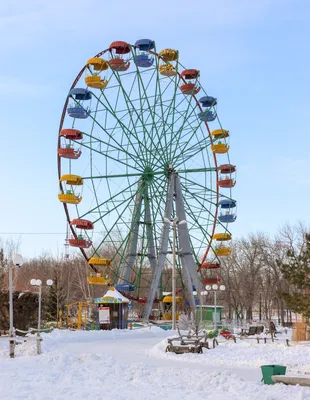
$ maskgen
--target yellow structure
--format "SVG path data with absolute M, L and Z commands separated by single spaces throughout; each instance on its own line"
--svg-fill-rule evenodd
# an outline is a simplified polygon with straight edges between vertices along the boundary
M 170 295 L 166 296 L 165 296 L 162 301 L 164 303 L 172 303 L 173 299 L 174 298 Z M 178 296 L 176 296 L 176 303 L 178 303 L 182 302 L 182 297 Z
M 60 179 L 60 182 L 66 182 L 66 184 L 71 185 L 81 185 L 83 184 L 83 180 L 80 176 L 71 174 L 64 174 L 66 175 L 62 175 Z
M 76 320 L 77 328 L 77 329 L 81 329 L 83 324 L 84 325 L 88 322 L 87 319 L 87 308 L 89 307 L 89 303 L 85 302 L 73 302 L 75 303 L 68 304 L 67 307 L 67 325 L 69 326 L 74 324 L 71 317 L 70 316 L 70 311 L 73 306 L 78 305 L 77 322 Z M 84 314 L 83 312 L 84 309 Z
M 93 75 L 89 76 L 86 76 L 85 79 L 84 79 L 87 86 L 92 88 L 103 89 L 108 85 L 108 80 L 104 79 L 101 79 L 100 75 Z
M 78 204 L 81 202 L 82 198 L 82 196 L 76 196 L 76 195 L 72 193 L 70 194 L 65 193 L 61 193 L 57 195 L 60 202 L 70 204 Z
M 107 70 L 109 67 L 108 62 L 105 60 L 101 58 L 97 57 L 92 57 L 94 58 L 90 58 L 86 63 L 87 66 L 92 66 L 95 71 L 100 71 Z
M 173 49 L 168 48 L 166 49 L 162 49 L 164 50 L 160 51 L 159 56 L 162 57 L 163 60 L 167 62 L 172 61 L 173 61 L 177 60 L 178 56 L 178 51 Z
M 93 257 L 89 259 L 88 264 L 93 265 L 109 266 L 113 265 L 111 263 L 111 260 L 107 258 Z
M 217 139 L 229 137 L 229 132 L 228 130 L 220 129 L 216 129 L 211 132 L 211 136 L 212 135 L 214 139 Z
M 159 69 L 160 74 L 166 76 L 171 77 L 176 75 L 177 73 L 177 72 L 173 65 L 169 63 L 167 64 L 161 64 L 158 69 Z
M 221 247 L 214 249 L 214 253 L 218 256 L 227 256 L 231 254 L 231 248 L 227 247 Z
M 111 278 L 106 278 L 102 276 L 97 276 L 91 277 L 93 276 L 89 276 L 88 275 L 87 280 L 89 284 L 100 285 L 107 285 L 111 282 Z
M 220 241 L 224 241 L 231 240 L 231 234 L 227 233 L 216 233 L 218 234 L 214 234 L 212 238 L 215 240 Z
M 170 320 L 168 321 L 172 320 L 172 314 L 166 313 L 164 314 L 163 315 L 164 320 Z M 179 320 L 179 313 L 176 313 L 176 320 Z
M 228 152 L 230 147 L 230 146 L 224 143 L 217 143 L 219 144 L 215 144 L 211 145 L 211 150 L 216 154 L 224 154 Z

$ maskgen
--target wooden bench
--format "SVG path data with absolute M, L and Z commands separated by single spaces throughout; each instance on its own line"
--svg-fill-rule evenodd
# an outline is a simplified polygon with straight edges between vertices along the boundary
M 173 345 L 169 344 L 166 348 L 165 352 L 173 352 L 177 354 L 192 353 L 196 353 L 200 354 L 203 353 L 203 346 L 201 345 L 191 346 L 193 345 L 183 346 Z
M 270 376 L 274 383 L 283 383 L 286 385 L 295 385 L 306 386 L 310 386 L 310 377 L 308 376 L 294 376 L 278 375 L 277 375 Z

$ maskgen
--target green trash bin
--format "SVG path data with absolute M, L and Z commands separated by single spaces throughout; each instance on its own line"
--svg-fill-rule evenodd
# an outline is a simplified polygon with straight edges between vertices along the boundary
M 262 381 L 266 384 L 274 384 L 273 379 L 272 381 L 271 376 L 276 375 L 285 375 L 286 373 L 286 366 L 278 365 L 263 365 L 262 367 L 261 365 L 262 375 Z

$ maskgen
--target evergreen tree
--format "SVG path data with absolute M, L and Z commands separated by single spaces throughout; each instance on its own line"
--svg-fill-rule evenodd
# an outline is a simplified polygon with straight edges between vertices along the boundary
M 289 290 L 279 292 L 280 296 L 284 299 L 287 306 L 293 312 L 304 315 L 308 320 L 310 317 L 310 246 L 310 234 L 305 234 L 305 241 L 301 249 L 297 250 L 293 248 L 287 251 L 287 258 L 286 262 L 276 261 L 284 277 L 290 285 Z

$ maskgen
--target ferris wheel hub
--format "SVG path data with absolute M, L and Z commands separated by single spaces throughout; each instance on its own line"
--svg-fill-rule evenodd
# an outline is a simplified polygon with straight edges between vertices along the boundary
M 146 167 L 145 167 L 142 177 L 142 178 L 145 182 L 149 182 L 149 183 L 153 181 L 154 176 L 154 172 L 152 168 L 148 166 Z

